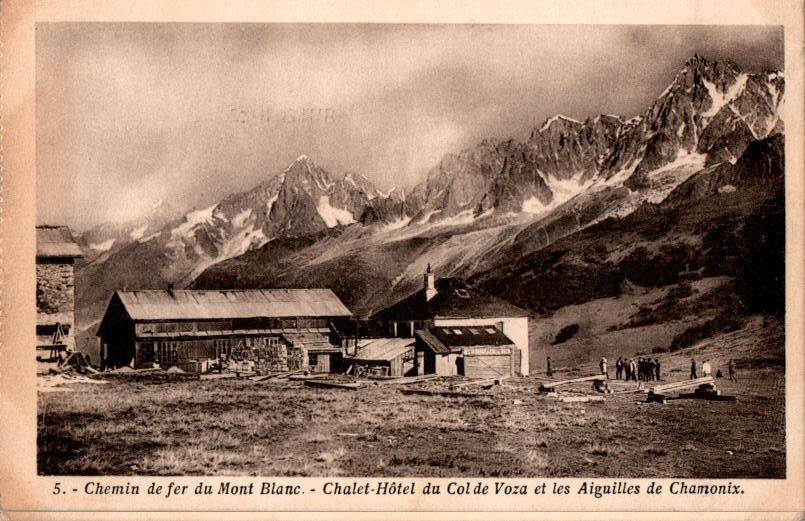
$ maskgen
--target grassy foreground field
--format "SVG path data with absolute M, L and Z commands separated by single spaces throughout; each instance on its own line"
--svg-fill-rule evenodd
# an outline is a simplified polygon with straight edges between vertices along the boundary
M 684 380 L 690 356 L 717 361 L 728 346 L 739 363 L 737 384 L 719 378 L 718 386 L 726 394 L 738 395 L 738 402 L 673 400 L 664 405 L 645 403 L 644 393 L 609 394 L 604 402 L 567 403 L 538 394 L 538 378 L 513 379 L 473 397 L 404 395 L 397 386 L 367 385 L 355 391 L 310 389 L 298 382 L 256 383 L 246 380 L 190 380 L 182 375 L 145 378 L 126 376 L 109 377 L 106 385 L 75 384 L 70 392 L 39 393 L 38 464 L 40 474 L 192 475 L 513 476 L 563 476 L 761 478 L 785 478 L 784 374 L 782 324 L 755 319 L 743 329 L 663 357 L 667 380 Z M 567 394 L 593 394 L 587 385 L 580 384 Z M 447 388 L 446 382 L 418 385 Z

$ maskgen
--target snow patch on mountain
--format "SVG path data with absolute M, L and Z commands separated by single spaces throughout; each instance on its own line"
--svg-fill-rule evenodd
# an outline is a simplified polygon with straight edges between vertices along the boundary
M 172 232 L 172 237 L 184 235 L 193 228 L 198 225 L 204 223 L 211 223 L 213 219 L 213 213 L 217 205 L 218 204 L 214 204 L 209 207 L 204 209 L 191 212 L 186 215 L 184 222 L 175 228 Z
M 531 213 L 540 213 L 544 211 L 547 207 L 535 196 L 533 196 L 523 201 L 522 206 L 522 212 Z
M 132 240 L 137 240 L 141 238 L 144 234 L 148 227 L 148 224 L 147 224 L 142 225 L 142 226 L 131 231 L 130 236 Z
M 162 231 L 158 231 L 145 237 L 143 237 L 139 239 L 138 240 L 139 243 L 145 243 L 160 235 Z
M 267 220 L 269 217 L 273 206 L 278 199 L 279 194 L 279 190 L 267 201 L 266 206 L 266 213 L 265 213 Z
M 582 181 L 583 172 L 579 172 L 568 179 L 558 179 L 550 176 L 547 180 L 548 186 L 553 194 L 553 198 L 551 202 L 547 207 L 554 208 L 569 200 L 579 194 L 587 190 L 593 184 L 593 180 Z
M 417 220 L 416 224 L 424 224 L 429 222 L 432 216 L 438 213 L 441 213 L 442 209 L 438 209 L 436 210 L 432 210 L 425 214 L 424 216 Z
M 91 249 L 100 252 L 106 251 L 110 250 L 116 241 L 117 240 L 113 238 L 103 242 L 90 244 L 87 246 Z
M 576 196 L 584 192 L 595 182 L 592 178 L 586 181 L 582 180 L 584 173 L 580 171 L 567 179 L 560 179 L 550 176 L 542 175 L 553 195 L 552 201 L 544 205 L 535 195 L 523 201 L 522 206 L 522 211 L 526 213 L 538 214 L 552 210 Z
M 411 221 L 412 217 L 403 217 L 395 221 L 389 223 L 385 226 L 383 228 L 384 231 L 389 231 L 399 229 L 404 227 L 408 225 Z
M 351 224 L 355 222 L 353 215 L 348 211 L 331 206 L 329 196 L 320 196 L 317 207 L 317 211 L 328 227 L 331 228 L 340 224 L 343 225 Z
M 446 218 L 438 222 L 436 226 L 453 225 L 460 225 L 472 223 L 474 219 L 474 215 L 472 209 L 468 209 L 462 211 L 455 215 L 451 217 Z
M 557 114 L 548 119 L 542 126 L 540 129 L 540 132 L 547 130 L 553 123 L 558 121 L 563 120 L 574 123 L 581 124 L 581 122 L 575 119 L 561 114 Z
M 706 79 L 702 78 L 702 81 L 705 86 L 712 101 L 712 106 L 706 112 L 702 113 L 702 117 L 708 118 L 716 115 L 722 107 L 731 102 L 742 93 L 745 88 L 748 77 L 747 73 L 741 73 L 733 84 L 724 92 L 719 91 L 715 84 Z
M 641 192 L 641 202 L 646 201 L 656 204 L 662 202 L 673 189 L 691 176 L 705 167 L 706 154 L 694 153 L 687 153 L 683 148 L 678 154 L 676 159 L 670 163 L 648 174 L 652 187 Z
M 235 216 L 232 220 L 232 224 L 235 228 L 239 228 L 243 226 L 246 221 L 252 214 L 252 208 L 247 208 L 242 211 Z

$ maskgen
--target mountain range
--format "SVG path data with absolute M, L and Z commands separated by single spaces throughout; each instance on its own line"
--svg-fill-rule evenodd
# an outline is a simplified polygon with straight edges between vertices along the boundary
M 336 176 L 304 154 L 251 190 L 227 196 L 212 206 L 180 215 L 162 203 L 146 221 L 96 227 L 78 237 L 88 259 L 77 270 L 76 292 L 79 330 L 90 337 L 111 293 L 118 288 L 199 287 L 255 287 L 322 286 L 332 288 L 357 314 L 366 315 L 417 289 L 428 262 L 440 276 L 462 276 L 537 313 L 548 312 L 560 303 L 611 290 L 627 273 L 619 269 L 614 279 L 586 265 L 616 264 L 638 246 L 612 235 L 614 228 L 631 237 L 624 226 L 642 229 L 645 244 L 669 244 L 673 225 L 659 225 L 686 207 L 693 213 L 707 200 L 713 219 L 719 219 L 719 198 L 730 198 L 730 207 L 760 208 L 759 203 L 781 197 L 777 181 L 783 174 L 783 122 L 779 115 L 784 97 L 784 76 L 781 71 L 745 72 L 730 62 L 712 62 L 695 55 L 685 63 L 666 90 L 641 114 L 630 118 L 605 113 L 580 121 L 561 115 L 551 117 L 521 141 L 486 139 L 473 148 L 445 155 L 428 173 L 424 181 L 411 189 L 378 190 L 364 175 L 352 172 Z M 560 265 L 602 287 L 563 293 L 552 303 L 533 296 L 536 283 L 555 289 L 562 274 L 550 271 Z M 573 243 L 595 245 L 597 261 L 587 263 Z M 694 242 L 702 238 L 687 229 L 678 232 Z M 667 230 L 655 237 L 655 224 Z M 564 244 L 561 256 L 556 244 Z

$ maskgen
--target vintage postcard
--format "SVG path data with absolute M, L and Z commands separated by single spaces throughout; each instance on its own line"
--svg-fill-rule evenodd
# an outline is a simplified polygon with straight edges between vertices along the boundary
M 363 4 L 243 4 L 45 2 L 29 5 L 3 0 L 2 155 L 2 397 L 0 517 L 11 519 L 253 517 L 576 517 L 798 517 L 803 513 L 803 58 L 802 5 L 749 2 L 674 5 L 579 2 L 565 9 L 546 3 Z

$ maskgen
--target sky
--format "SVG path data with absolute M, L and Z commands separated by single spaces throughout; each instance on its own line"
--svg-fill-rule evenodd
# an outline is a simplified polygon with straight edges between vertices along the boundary
M 68 225 L 78 232 L 99 223 L 140 218 L 162 199 L 180 210 L 205 206 L 276 175 L 303 153 L 338 177 L 350 171 L 364 174 L 382 189 L 418 184 L 445 154 L 469 148 L 486 138 L 526 140 L 531 130 L 558 112 L 580 120 L 605 112 L 631 117 L 645 111 L 695 52 L 710 60 L 731 60 L 745 70 L 783 69 L 783 33 L 778 26 L 672 26 L 291 24 L 112 23 L 38 23 L 36 28 L 37 222 Z

